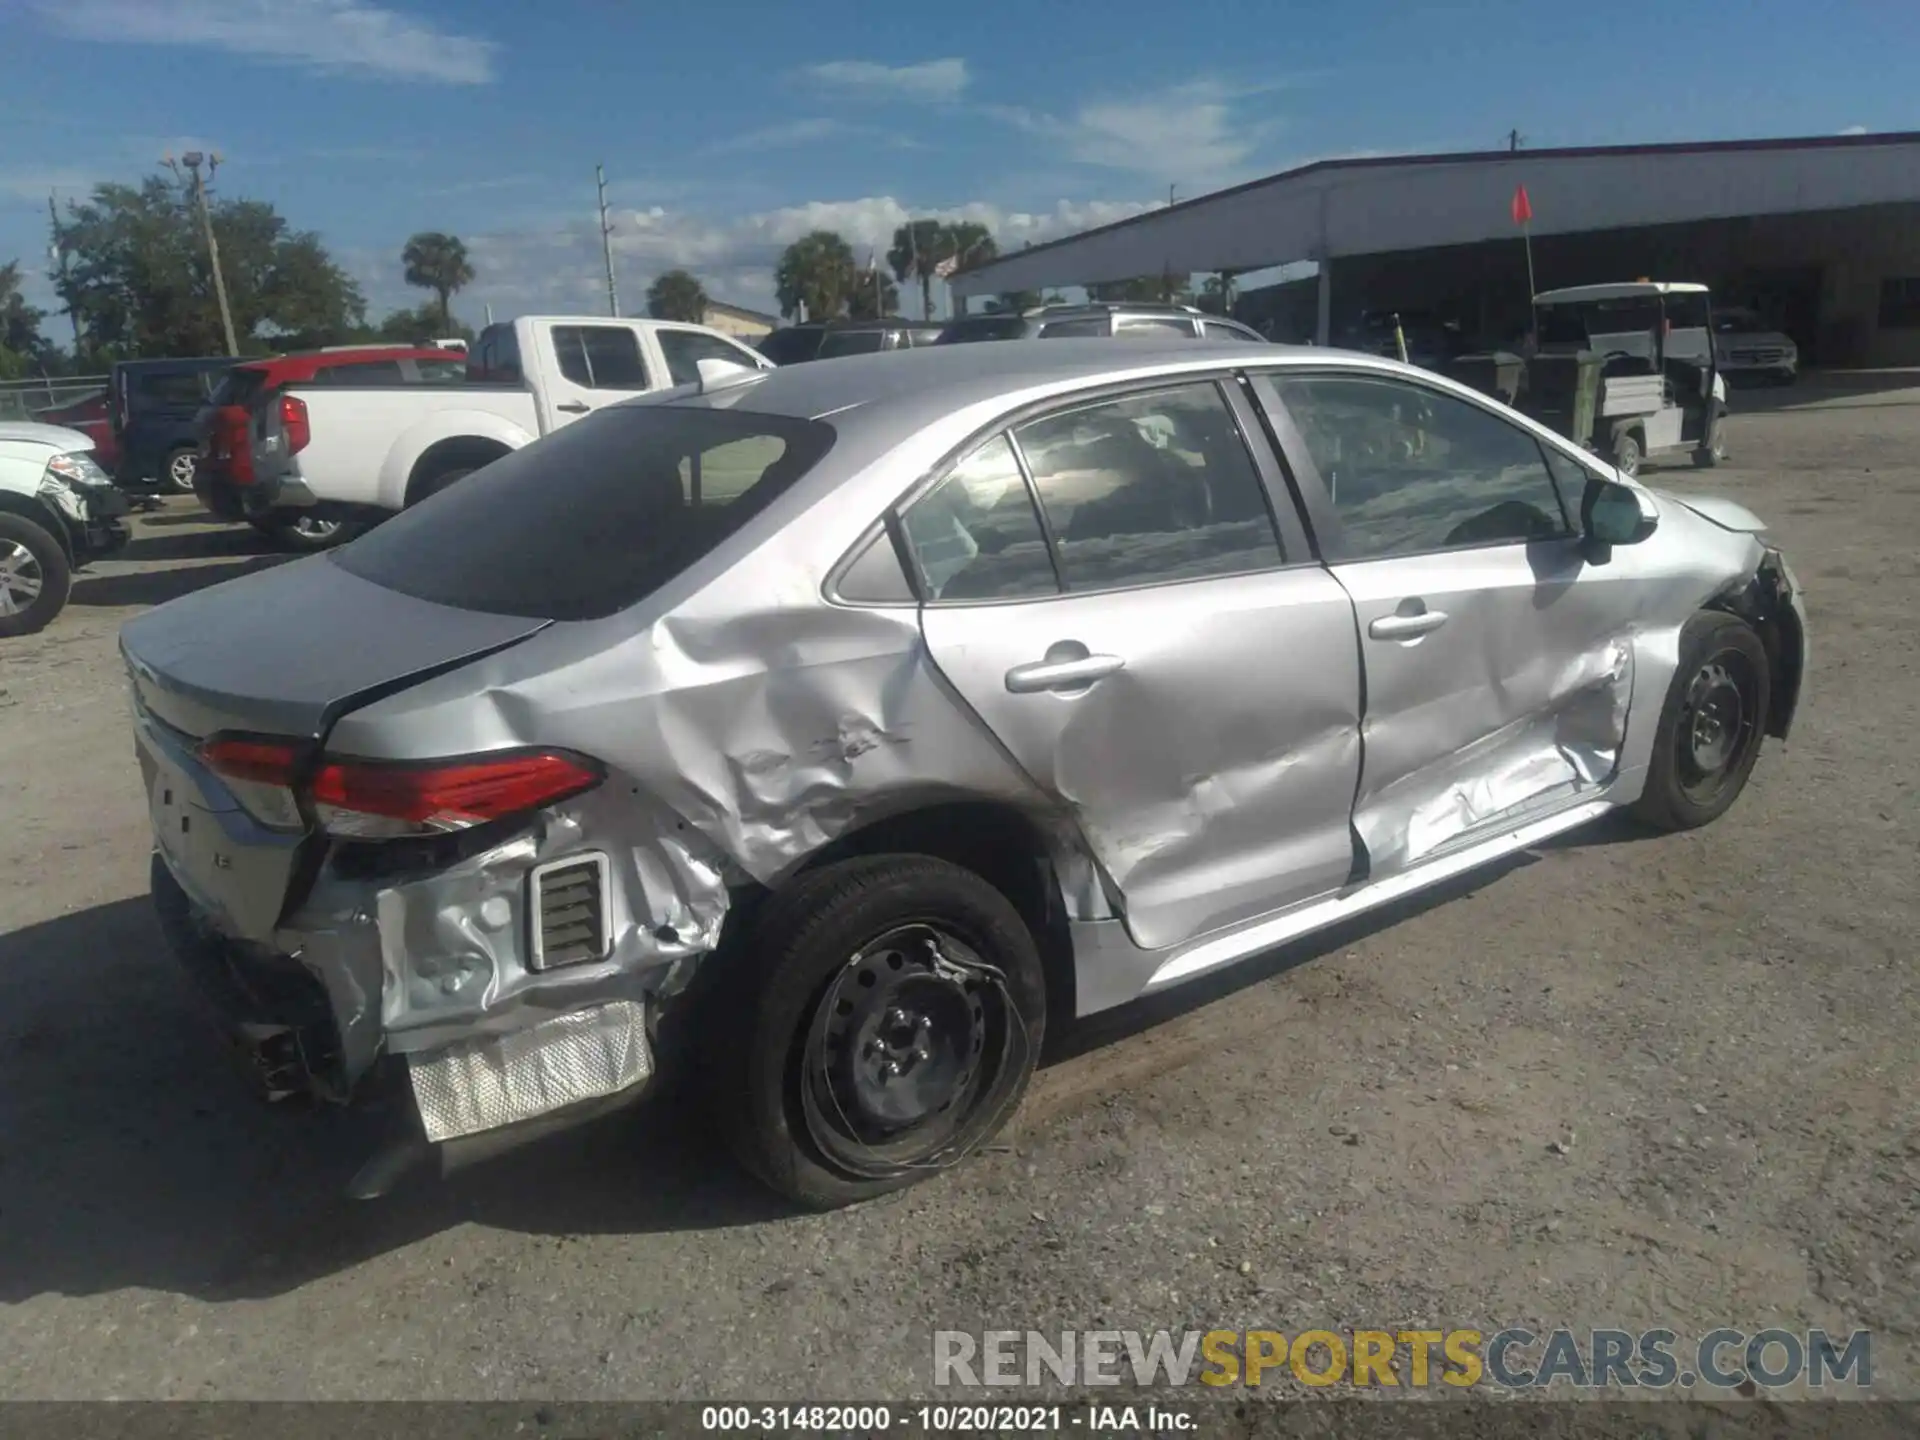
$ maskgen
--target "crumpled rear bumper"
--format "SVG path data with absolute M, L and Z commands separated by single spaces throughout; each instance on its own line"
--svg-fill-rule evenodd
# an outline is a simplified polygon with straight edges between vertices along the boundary
M 170 948 L 220 1019 L 252 1088 L 266 1101 L 300 1099 L 386 1112 L 389 1129 L 349 1188 L 357 1195 L 376 1196 L 414 1165 L 436 1158 L 442 1171 L 638 1100 L 648 1092 L 656 1070 L 649 1005 L 643 997 L 585 997 L 576 1008 L 529 1012 L 518 1029 L 484 1031 L 411 1053 L 356 1054 L 352 1014 L 342 1014 L 340 975 L 321 973 L 300 957 L 223 936 L 204 918 L 157 851 L 151 859 L 151 885 L 157 917 Z

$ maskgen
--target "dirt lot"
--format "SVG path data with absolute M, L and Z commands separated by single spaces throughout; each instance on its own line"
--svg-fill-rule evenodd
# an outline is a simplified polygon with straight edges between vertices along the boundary
M 794 1218 L 765 1201 L 671 1113 L 627 1119 L 368 1206 L 336 1199 L 353 1136 L 345 1126 L 254 1109 L 225 1065 L 147 915 L 146 832 L 114 644 L 117 624 L 143 606 L 260 564 L 249 532 L 208 528 L 184 501 L 141 521 L 131 552 L 78 584 L 73 606 L 49 632 L 0 651 L 0 1395 L 15 1397 L 895 1397 L 929 1388 L 931 1328 L 1466 1326 L 1872 1327 L 1876 1390 L 1920 1396 L 1920 1000 L 1914 981 L 1920 598 L 1920 388 L 1803 389 L 1741 418 L 1734 465 L 1705 479 L 1773 521 L 1812 597 L 1813 672 L 1795 739 L 1763 756 L 1754 788 L 1717 828 L 1653 840 L 1614 827 L 1548 848 L 1461 896 L 1280 956 L 1163 1012 L 1101 1025 L 1042 1076 L 1012 1146 L 913 1192 L 850 1213 Z M 1703 477 L 1681 468 L 1654 478 L 1685 489 Z

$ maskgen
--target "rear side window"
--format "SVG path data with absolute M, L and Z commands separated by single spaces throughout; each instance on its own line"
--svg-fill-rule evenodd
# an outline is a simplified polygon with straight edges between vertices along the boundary
M 1110 321 L 1105 317 L 1098 317 L 1050 322 L 1040 330 L 1040 338 L 1066 338 L 1105 337 L 1111 334 Z
M 866 330 L 829 333 L 823 342 L 817 356 L 822 359 L 854 354 L 877 353 L 886 348 L 887 333 L 880 330 Z
M 937 336 L 933 343 L 947 344 L 1020 339 L 1026 334 L 1026 321 L 1018 316 L 984 317 L 958 322 L 948 327 Z
M 604 618 L 637 603 L 706 556 L 820 462 L 835 440 L 834 430 L 822 422 L 740 411 L 653 406 L 603 409 L 480 469 L 422 504 L 409 508 L 333 556 L 334 562 L 361 578 L 418 599 L 472 611 L 570 621 Z
M 1123 336 L 1139 336 L 1164 338 L 1170 334 L 1190 338 L 1195 334 L 1192 322 L 1176 318 L 1135 316 L 1122 318 L 1116 323 L 1115 334 Z
M 1230 340 L 1259 343 L 1263 343 L 1261 336 L 1240 326 L 1217 321 L 1202 321 L 1203 338 L 1215 340 Z
M 641 391 L 651 388 L 636 332 L 624 326 L 554 326 L 552 336 L 560 371 L 567 380 L 584 388 Z
M 136 392 L 141 400 L 154 405 L 198 406 L 206 396 L 205 372 L 187 371 L 175 371 L 143 374 L 136 378 Z
M 725 340 L 693 330 L 661 329 L 654 332 L 667 364 L 670 384 L 677 386 L 699 381 L 698 362 L 705 359 L 718 359 L 734 365 L 753 366 L 753 360 L 740 349 Z
M 226 372 L 213 394 L 211 403 L 217 406 L 246 406 L 257 395 L 267 379 L 266 370 L 249 367 L 237 367 Z
M 418 381 L 425 384 L 456 384 L 465 382 L 468 372 L 468 362 L 461 360 L 422 359 L 415 362 Z

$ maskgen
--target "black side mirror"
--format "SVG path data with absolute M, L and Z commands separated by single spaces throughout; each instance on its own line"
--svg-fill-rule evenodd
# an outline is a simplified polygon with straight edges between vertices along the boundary
M 1605 564 L 1614 546 L 1638 544 L 1650 537 L 1657 527 L 1657 516 L 1644 495 L 1632 487 L 1590 476 L 1583 492 L 1581 507 L 1582 530 L 1590 561 L 1597 564 Z

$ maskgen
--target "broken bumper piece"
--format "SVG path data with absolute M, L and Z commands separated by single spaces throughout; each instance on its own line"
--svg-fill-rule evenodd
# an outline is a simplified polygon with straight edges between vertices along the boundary
M 509 1126 L 588 1102 L 615 1097 L 645 1084 L 653 1072 L 643 1006 L 635 1000 L 616 1000 L 586 1009 L 557 1015 L 518 1032 L 483 1036 L 408 1058 L 411 1088 L 428 1142 L 439 1143 Z

